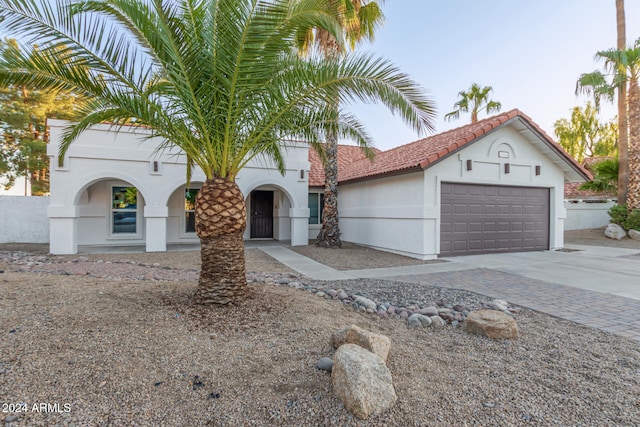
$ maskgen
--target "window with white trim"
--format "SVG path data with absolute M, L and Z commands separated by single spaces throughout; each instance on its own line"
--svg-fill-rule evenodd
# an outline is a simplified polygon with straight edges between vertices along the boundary
M 185 233 L 196 233 L 195 224 L 195 205 L 196 199 L 199 189 L 185 189 Z
M 309 222 L 310 225 L 317 225 L 321 224 L 322 213 L 324 206 L 324 193 L 308 193 L 308 206 L 310 211 Z
M 138 211 L 137 207 L 138 199 L 138 192 L 135 187 L 113 186 L 112 191 L 111 220 L 112 225 L 111 230 L 112 234 L 137 234 L 137 221 Z

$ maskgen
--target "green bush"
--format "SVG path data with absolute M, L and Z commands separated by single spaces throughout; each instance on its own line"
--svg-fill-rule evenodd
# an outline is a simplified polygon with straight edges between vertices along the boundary
M 627 217 L 624 221 L 622 225 L 625 229 L 626 230 L 634 229 L 635 230 L 639 230 L 640 232 L 640 210 L 635 209 L 630 213 L 629 213 Z
M 621 226 L 627 231 L 631 229 L 640 230 L 640 210 L 636 209 L 631 212 L 628 211 L 626 204 L 622 205 L 616 205 L 611 208 L 608 212 L 611 218 L 610 222 Z
M 621 205 L 616 205 L 610 208 L 608 212 L 611 218 L 610 222 L 624 227 L 624 223 L 628 217 L 628 213 L 627 209 L 626 204 Z

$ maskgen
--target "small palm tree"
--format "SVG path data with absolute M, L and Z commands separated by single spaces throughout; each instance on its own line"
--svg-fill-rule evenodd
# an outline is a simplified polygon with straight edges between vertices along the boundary
M 445 119 L 449 120 L 459 119 L 461 113 L 471 113 L 471 123 L 476 123 L 478 120 L 478 113 L 483 110 L 488 114 L 495 112 L 499 112 L 501 109 L 501 103 L 496 101 L 490 100 L 489 96 L 493 89 L 491 86 L 487 86 L 481 87 L 478 83 L 473 83 L 471 87 L 468 91 L 460 91 L 457 95 L 461 98 L 454 105 L 455 110 L 445 115 Z
M 177 147 L 187 156 L 187 182 L 193 167 L 200 167 L 207 178 L 195 202 L 196 231 L 201 241 L 202 269 L 195 298 L 197 303 L 228 304 L 247 295 L 243 235 L 246 225 L 246 206 L 235 180 L 239 171 L 256 156 L 266 156 L 285 172 L 284 141 L 291 137 L 317 145 L 326 129 L 366 146 L 370 138 L 356 118 L 329 106 L 329 100 L 380 101 L 399 114 L 419 132 L 430 127 L 431 104 L 417 84 L 385 60 L 368 55 L 348 55 L 343 58 L 302 60 L 292 48 L 302 27 L 322 27 L 337 40 L 342 40 L 340 23 L 329 13 L 329 0 L 105 0 L 83 0 L 59 3 L 55 7 L 30 0 L 0 0 L 0 31 L 9 32 L 31 44 L 38 41 L 39 50 L 3 57 L 0 63 L 0 85 L 19 84 L 72 91 L 91 99 L 83 111 L 83 120 L 65 129 L 60 156 L 84 130 L 100 122 L 128 123 L 131 119 L 152 129 L 153 136 L 164 137 L 164 148 Z
M 611 193 L 617 191 L 617 184 L 619 168 L 619 163 L 617 158 L 613 158 L 604 160 L 593 165 L 591 168 L 594 172 L 594 176 L 593 180 L 585 183 L 578 188 L 582 190 L 587 190 L 604 193 Z

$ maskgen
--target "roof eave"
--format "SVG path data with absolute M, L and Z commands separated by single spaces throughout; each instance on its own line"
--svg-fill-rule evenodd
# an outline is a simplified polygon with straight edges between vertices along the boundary
M 368 181 L 402 175 L 408 174 L 416 172 L 421 172 L 425 169 L 418 164 L 410 167 L 398 170 L 360 177 L 346 180 L 339 180 L 339 185 L 346 185 L 361 182 Z

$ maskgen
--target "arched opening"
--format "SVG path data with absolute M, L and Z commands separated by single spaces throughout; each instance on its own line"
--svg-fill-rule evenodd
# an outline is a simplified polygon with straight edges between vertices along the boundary
M 174 246 L 184 244 L 191 245 L 200 243 L 198 237 L 195 231 L 195 199 L 203 183 L 202 181 L 192 181 L 189 185 L 183 184 L 179 186 L 172 192 L 167 201 L 168 215 L 166 228 L 167 244 Z
M 262 240 L 267 240 L 290 241 L 292 234 L 292 223 L 289 214 L 292 204 L 290 195 L 283 189 L 277 185 L 269 184 L 264 184 L 256 187 L 249 191 L 246 197 L 245 201 L 247 209 L 247 228 L 244 235 L 245 239 Z
M 77 243 L 80 251 L 86 251 L 95 246 L 141 246 L 145 244 L 145 227 L 144 214 L 145 200 L 141 190 L 129 181 L 115 178 L 101 178 L 88 184 L 78 192 L 75 198 L 78 213 L 77 220 Z

